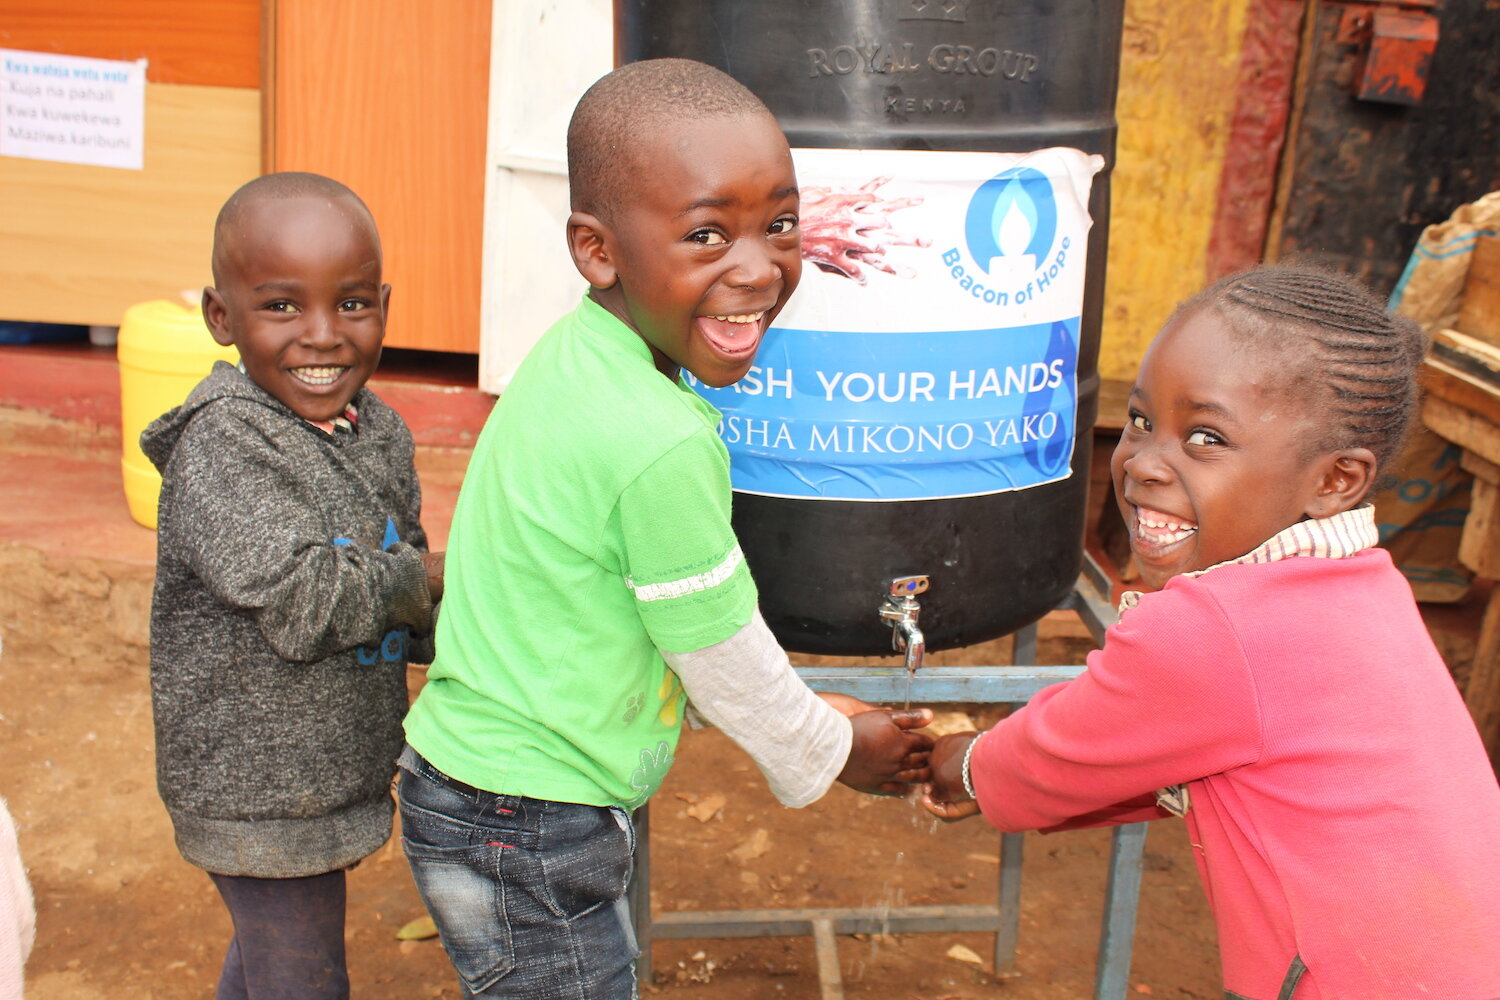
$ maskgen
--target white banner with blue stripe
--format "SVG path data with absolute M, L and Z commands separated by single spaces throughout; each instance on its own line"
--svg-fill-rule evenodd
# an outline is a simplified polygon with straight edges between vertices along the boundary
M 1026 488 L 1067 478 L 1076 430 L 1076 382 L 1091 183 L 1104 160 L 1074 149 L 1056 148 L 1024 154 L 808 149 L 793 150 L 802 187 L 803 283 L 763 342 L 749 375 L 724 389 L 694 386 L 725 415 L 719 430 L 731 454 L 736 491 L 794 498 L 886 501 L 979 495 Z

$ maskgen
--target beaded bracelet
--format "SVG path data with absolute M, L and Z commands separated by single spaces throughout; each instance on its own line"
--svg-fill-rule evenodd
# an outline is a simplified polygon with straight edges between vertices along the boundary
M 961 774 L 963 786 L 970 799 L 978 801 L 972 784 L 970 768 L 971 756 L 982 733 L 970 741 L 963 756 Z

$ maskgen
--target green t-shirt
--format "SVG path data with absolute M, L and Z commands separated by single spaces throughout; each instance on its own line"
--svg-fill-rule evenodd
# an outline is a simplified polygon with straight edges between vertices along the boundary
M 576 311 L 552 327 L 525 359 L 486 423 L 466 473 L 450 533 L 434 663 L 405 723 L 408 740 L 418 752 L 451 777 L 496 793 L 598 805 L 639 806 L 657 789 L 672 761 L 686 697 L 658 651 L 691 652 L 730 638 L 752 618 L 757 594 L 730 525 L 729 456 L 717 433 L 719 412 L 683 384 L 673 384 L 657 371 L 645 341 L 586 296 Z

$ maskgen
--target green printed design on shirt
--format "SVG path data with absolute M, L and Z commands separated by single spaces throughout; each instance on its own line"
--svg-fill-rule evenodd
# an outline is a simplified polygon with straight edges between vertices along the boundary
M 631 787 L 638 793 L 628 800 L 628 805 L 632 808 L 639 806 L 660 786 L 674 761 L 674 757 L 671 746 L 665 741 L 660 741 L 654 750 L 644 749 L 640 750 L 640 765 L 632 774 L 630 780 Z

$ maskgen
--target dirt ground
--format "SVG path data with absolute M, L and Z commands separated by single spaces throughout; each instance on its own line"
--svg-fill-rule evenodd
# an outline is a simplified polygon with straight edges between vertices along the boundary
M 10 763 L 0 785 L 17 822 L 38 905 L 38 939 L 28 969 L 28 997 L 39 1000 L 209 997 L 231 928 L 206 876 L 179 859 L 154 786 L 146 653 L 141 625 L 149 595 L 149 574 L 114 564 L 45 557 L 14 545 L 0 550 L 0 599 L 6 609 L 0 665 L 0 755 Z M 794 812 L 776 804 L 746 757 L 716 731 L 685 733 L 676 765 L 653 808 L 653 904 L 657 911 L 988 902 L 996 891 L 998 835 L 978 820 L 941 828 L 902 800 L 866 798 L 839 787 L 811 808 Z M 1090 995 L 1109 844 L 1107 834 L 1089 832 L 1028 839 L 1018 977 L 997 980 L 985 969 L 944 957 L 954 943 L 987 957 L 993 940 L 982 934 L 931 934 L 839 939 L 842 972 L 849 998 L 1081 997 Z M 349 964 L 356 998 L 457 998 L 457 983 L 436 940 L 398 942 L 395 931 L 423 913 L 395 838 L 349 875 Z M 1217 996 L 1213 931 L 1180 824 L 1162 824 L 1150 834 L 1132 983 L 1141 994 L 1192 998 Z M 810 938 L 658 942 L 648 995 L 719 998 L 817 998 L 818 976 Z M 1009 641 L 934 657 L 935 662 L 1005 662 Z M 1085 640 L 1043 639 L 1042 661 L 1078 662 Z M 424 676 L 411 670 L 414 691 Z
M 37 1000 L 89 998 L 176 1000 L 210 997 L 230 926 L 206 876 L 179 859 L 154 784 L 144 625 L 150 573 L 143 569 L 42 555 L 20 546 L 0 546 L 0 754 L 7 763 L 0 787 L 16 817 L 38 904 L 38 939 L 28 967 L 28 997 Z M 657 911 L 988 902 L 996 891 L 998 836 L 980 820 L 940 827 L 902 800 L 867 798 L 837 787 L 823 801 L 798 812 L 776 805 L 745 756 L 716 731 L 685 733 L 678 762 L 653 807 L 653 904 Z M 1027 837 L 1018 975 L 1004 977 L 946 956 L 957 943 L 988 959 L 993 940 L 982 934 L 943 933 L 838 939 L 841 969 L 848 997 L 926 1000 L 1082 998 L 1091 995 L 1109 842 L 1105 831 Z M 1209 999 L 1219 995 L 1214 931 L 1181 822 L 1161 821 L 1149 833 L 1130 995 Z M 397 941 L 395 931 L 423 913 L 395 838 L 351 874 L 348 935 L 353 994 L 361 1000 L 458 997 L 456 981 L 437 940 Z M 810 938 L 659 942 L 651 958 L 652 975 L 645 996 L 763 1000 L 818 997 L 820 987 Z M 1046 663 L 1078 663 L 1090 643 L 1044 630 L 1039 659 Z M 932 657 L 934 663 L 1007 663 L 1009 640 Z

